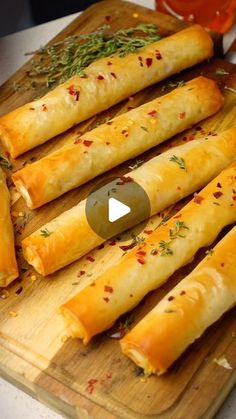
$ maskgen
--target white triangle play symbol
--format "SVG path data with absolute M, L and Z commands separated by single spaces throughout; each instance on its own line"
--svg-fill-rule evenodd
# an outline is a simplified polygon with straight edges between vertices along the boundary
M 118 200 L 114 198 L 109 198 L 108 205 L 108 216 L 109 222 L 114 222 L 131 212 L 131 208 Z

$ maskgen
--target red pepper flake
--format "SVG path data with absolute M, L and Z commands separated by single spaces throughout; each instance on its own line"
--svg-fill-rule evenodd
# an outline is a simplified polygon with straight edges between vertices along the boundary
M 111 143 L 110 142 L 106 142 L 106 145 L 110 145 Z
M 155 55 L 156 55 L 156 59 L 158 60 L 162 59 L 162 56 L 159 50 L 156 50 Z
M 213 195 L 216 199 L 218 199 L 224 194 L 220 191 L 216 191 L 218 192 L 214 192 Z
M 137 261 L 142 265 L 146 264 L 145 263 L 145 260 L 141 258 L 138 258 Z
M 181 112 L 179 115 L 179 119 L 181 119 L 181 120 L 185 118 L 186 114 L 186 112 Z
M 139 250 L 136 254 L 137 255 L 141 256 L 145 256 L 146 254 L 146 252 L 144 251 Z
M 173 298 L 175 297 L 171 296 L 169 298 L 168 296 L 168 301 L 171 301 L 175 299 Z
M 113 72 L 110 73 L 113 78 L 116 79 L 117 79 L 117 77 L 115 73 Z
M 78 144 L 82 142 L 81 138 L 76 138 L 76 141 L 75 139 L 74 144 Z
M 190 141 L 193 141 L 194 140 L 194 136 L 195 135 L 192 134 L 188 135 L 189 136 L 183 138 L 183 141 L 188 141 L 186 142 Z
M 196 193 L 194 195 L 194 199 L 193 200 L 195 203 L 200 205 L 204 199 L 204 198 L 199 195 Z
M 153 59 L 151 58 L 146 58 L 146 64 L 148 68 L 152 65 Z
M 129 134 L 127 129 L 123 129 L 121 133 L 122 133 L 122 136 L 123 134 L 125 138 L 127 138 Z
M 108 66 L 111 66 L 112 64 L 111 60 L 110 62 L 109 60 L 107 63 Z
M 110 242 L 109 245 L 111 246 L 115 246 L 116 245 L 116 241 L 114 240 Z
M 80 90 L 75 88 L 75 87 L 76 86 L 72 85 L 68 87 L 67 90 L 70 95 L 74 97 L 77 102 L 79 99 L 80 94 Z
M 89 140 L 84 140 L 83 143 L 86 147 L 90 147 L 92 145 L 93 141 Z
M 110 15 L 106 15 L 108 16 L 105 16 L 105 20 L 108 22 L 111 22 L 112 18 Z
M 104 287 L 104 291 L 109 293 L 113 293 L 114 290 L 113 289 L 111 286 L 105 285 Z
M 104 80 L 104 76 L 101 74 L 100 73 L 97 77 L 98 80 Z
M 218 181 L 217 186 L 218 188 L 222 188 L 222 186 Z
M 34 111 L 36 109 L 32 107 L 31 107 L 28 109 Z
M 98 382 L 98 380 L 96 379 L 90 379 L 88 382 L 86 389 L 86 391 L 90 394 L 92 394 L 93 393 L 95 384 L 99 383 Z
M 108 297 L 104 297 L 103 300 L 107 303 L 110 301 Z
M 201 126 L 197 126 L 196 128 L 195 126 L 195 131 L 201 131 L 202 129 L 202 127 Z
M 157 115 L 157 111 L 155 110 L 153 110 L 147 113 L 147 114 L 152 117 L 156 117 Z
M 177 219 L 182 217 L 182 214 L 181 213 L 176 215 L 172 218 Z
M 179 186 L 178 185 L 176 189 L 179 191 L 181 190 L 181 187 Z
M 138 60 L 141 62 L 143 62 L 143 58 L 140 56 L 139 55 Z
M 93 262 L 96 260 L 90 255 L 89 254 L 86 258 L 86 260 L 91 261 L 89 262 Z
M 232 199 L 235 201 L 236 201 L 236 195 L 234 195 Z
M 81 270 L 80 271 L 77 276 L 83 276 L 86 272 L 87 271 Z
M 154 249 L 151 251 L 151 255 L 156 256 L 158 253 L 159 252 L 155 249 Z
M 130 111 L 134 109 L 134 107 L 130 106 L 128 106 L 127 111 Z
M 123 185 L 125 184 L 134 181 L 132 180 L 134 179 L 129 176 L 120 176 L 120 180 L 122 180 L 116 183 L 118 185 Z
M 105 247 L 104 243 L 102 243 L 96 248 L 99 250 L 103 249 Z
M 223 261 L 221 264 L 221 267 L 224 267 L 225 263 Z
M 149 235 L 154 231 L 152 230 L 144 230 L 144 233 L 148 235 Z
M 44 104 L 42 104 L 42 110 L 44 111 L 48 111 L 48 107 Z
M 126 251 L 133 249 L 135 246 L 135 242 L 130 243 L 129 245 L 125 245 L 119 246 L 121 250 Z
M 180 292 L 181 297 L 182 296 L 186 294 L 186 290 L 185 292 L 184 290 Z

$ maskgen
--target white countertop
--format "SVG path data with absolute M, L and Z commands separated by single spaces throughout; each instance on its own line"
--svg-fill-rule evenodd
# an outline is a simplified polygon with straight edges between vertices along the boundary
M 0 38 L 0 85 L 5 81 L 21 66 L 29 59 L 24 55 L 26 52 L 33 51 L 45 44 L 72 21 L 78 14 L 76 13 L 29 29 Z M 19 419 L 17 418 L 32 419 L 44 418 L 51 419 L 59 419 L 63 417 L 55 413 L 45 406 L 1 378 L 0 379 L 0 415 L 1 419 Z M 230 394 L 218 413 L 216 419 L 236 419 L 236 387 Z M 226 51 L 236 37 L 236 24 L 224 40 L 224 46 Z M 147 7 L 153 8 L 154 0 L 128 0 L 131 2 L 140 4 Z

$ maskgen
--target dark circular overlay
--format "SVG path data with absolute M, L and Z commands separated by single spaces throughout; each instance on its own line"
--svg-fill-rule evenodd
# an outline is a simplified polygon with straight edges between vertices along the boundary
M 131 178 L 127 175 L 119 177 L 121 178 L 109 179 L 104 185 L 104 181 L 96 186 L 91 192 L 87 198 L 86 203 L 86 214 L 87 220 L 91 228 L 97 235 L 106 240 L 111 238 L 125 231 L 149 218 L 151 209 L 149 199 L 144 189 Z M 109 220 L 109 204 L 111 197 L 130 208 L 130 212 L 115 221 L 111 222 Z M 144 225 L 142 224 L 139 231 L 135 232 L 138 234 L 143 230 Z

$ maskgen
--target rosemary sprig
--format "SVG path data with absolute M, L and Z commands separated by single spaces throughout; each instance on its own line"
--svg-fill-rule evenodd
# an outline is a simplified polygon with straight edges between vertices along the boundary
M 11 170 L 12 169 L 12 165 L 11 163 L 4 155 L 0 154 L 0 166 L 7 169 Z
M 186 166 L 185 161 L 182 157 L 178 157 L 175 155 L 173 155 L 169 160 L 172 162 L 176 163 L 181 168 L 179 169 L 186 170 Z
M 173 82 L 171 81 L 167 83 L 168 84 L 162 86 L 161 91 L 165 91 L 168 88 L 175 88 L 182 87 L 186 85 L 186 82 L 183 80 L 177 82 Z
M 42 84 L 42 78 L 47 87 L 50 87 L 56 83 L 62 83 L 74 75 L 78 75 L 82 77 L 86 76 L 85 71 L 86 67 L 96 60 L 116 54 L 123 57 L 130 53 L 134 53 L 138 49 L 159 40 L 160 36 L 157 32 L 157 25 L 151 24 L 141 24 L 134 28 L 123 29 L 113 33 L 109 33 L 110 26 L 106 25 L 100 28 L 95 32 L 85 35 L 78 35 L 67 37 L 63 41 L 44 47 L 37 51 L 32 52 L 32 54 L 37 54 L 32 63 L 32 68 L 28 73 L 29 77 L 37 77 Z M 35 79 L 32 84 L 35 86 Z

